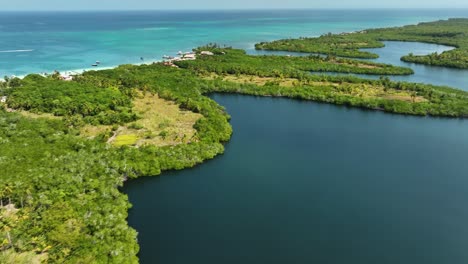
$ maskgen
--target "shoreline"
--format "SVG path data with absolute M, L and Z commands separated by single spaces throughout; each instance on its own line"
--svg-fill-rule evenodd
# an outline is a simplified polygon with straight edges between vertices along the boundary
M 58 69 L 51 71 L 35 72 L 31 72 L 27 74 L 19 75 L 12 74 L 8 75 L 7 74 L 3 75 L 11 78 L 15 77 L 21 79 L 31 74 L 38 74 L 43 76 L 52 74 L 55 72 L 59 72 L 63 76 L 69 76 L 80 75 L 88 71 L 92 71 L 109 70 L 114 69 L 122 65 L 135 65 L 135 66 L 166 62 L 172 60 L 160 59 L 158 60 L 152 60 L 141 62 L 127 63 L 123 63 L 113 64 L 109 66 L 98 67 L 90 67 L 74 69 L 64 69 L 62 70 Z M 302 56 L 315 55 L 328 56 L 325 54 L 304 52 L 292 51 L 272 50 L 256 49 L 255 43 L 251 43 L 253 44 L 249 44 L 250 48 L 244 48 L 248 55 L 257 56 L 269 55 L 290 56 Z M 446 47 L 448 51 L 456 49 L 456 47 L 445 44 L 434 43 L 421 41 L 388 40 L 381 42 L 410 42 L 415 43 L 430 44 L 438 46 Z M 361 48 L 360 50 L 374 49 L 376 48 Z M 353 30 L 349 32 L 341 32 L 343 33 L 350 34 L 354 32 Z M 429 55 L 427 54 L 416 54 L 419 56 Z M 0 78 L 0 82 L 4 82 L 4 78 Z M 316 38 L 317 36 L 306 37 L 309 38 Z M 282 54 L 280 53 L 292 53 L 290 54 Z M 263 51 L 266 54 L 262 54 Z M 179 54 L 174 56 L 180 56 Z M 187 52 L 182 53 L 186 54 Z
M 92 71 L 111 70 L 123 65 L 133 65 L 137 66 L 144 65 L 149 65 L 157 63 L 164 63 L 166 62 L 171 63 L 175 61 L 190 60 L 196 59 L 194 51 L 183 52 L 180 51 L 173 56 L 169 56 L 165 55 L 162 57 L 168 57 L 170 58 L 165 58 L 158 60 L 153 60 L 131 63 L 122 63 L 114 65 L 101 67 L 99 63 L 98 66 L 78 69 L 64 70 L 56 70 L 49 72 L 43 71 L 45 72 L 35 72 L 29 73 L 25 75 L 4 75 L 11 78 L 17 78 L 22 79 L 31 74 L 38 74 L 44 76 L 53 74 L 57 72 L 63 77 L 67 77 L 71 76 L 80 75 L 85 72 Z M 4 79 L 0 79 L 0 82 L 4 82 Z
M 85 68 L 78 69 L 64 70 L 57 70 L 50 72 L 43 72 L 37 73 L 39 72 L 34 72 L 24 75 L 5 75 L 7 76 L 11 78 L 11 77 L 15 77 L 21 79 L 22 79 L 31 74 L 38 74 L 44 76 L 53 74 L 54 72 L 58 72 L 63 76 L 69 76 L 80 75 L 88 71 L 92 71 L 109 70 L 114 69 L 122 65 L 127 65 L 125 64 L 117 64 L 119 65 L 114 65 L 110 66 Z M 156 60 L 152 61 L 139 63 L 127 63 L 127 64 L 139 66 L 140 65 L 159 63 L 165 61 L 163 60 Z M 5 81 L 2 79 L 0 79 L 0 83 L 1 82 Z

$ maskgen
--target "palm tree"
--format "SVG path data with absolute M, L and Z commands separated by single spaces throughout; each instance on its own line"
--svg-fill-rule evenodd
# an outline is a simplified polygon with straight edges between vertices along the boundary
M 6 196 L 8 196 L 8 203 L 11 204 L 11 196 L 13 193 L 13 189 L 7 185 L 6 184 L 5 189 L 4 187 L 2 198 L 4 194 Z

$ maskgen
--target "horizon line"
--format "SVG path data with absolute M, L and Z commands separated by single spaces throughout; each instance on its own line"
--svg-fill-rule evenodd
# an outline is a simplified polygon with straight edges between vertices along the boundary
M 14 9 L 0 10 L 0 13 L 7 12 L 124 12 L 128 11 L 139 12 L 166 11 L 178 11 L 182 12 L 187 11 L 300 11 L 323 10 L 340 10 L 344 11 L 349 10 L 439 10 L 468 9 L 468 6 L 464 6 L 462 7 L 353 7 L 325 8 L 320 7 L 316 8 L 302 8 L 298 7 L 286 8 L 279 7 L 275 8 L 209 8 L 198 8 L 178 9 L 174 8 L 158 9 L 81 9 L 77 10 L 69 9 L 54 9 L 24 10 Z

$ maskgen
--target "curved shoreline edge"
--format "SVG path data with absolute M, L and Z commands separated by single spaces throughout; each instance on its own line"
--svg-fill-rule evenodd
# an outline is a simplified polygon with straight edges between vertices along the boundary
M 38 75 L 29 75 L 21 80 L 8 80 L 8 106 L 33 112 L 52 113 L 64 118 L 60 119 L 26 117 L 0 108 L 0 139 L 2 143 L 0 164 L 6 173 L 0 180 L 1 200 L 0 213 L 6 220 L 2 224 L 7 227 L 2 234 L 7 242 L 2 246 L 0 259 L 8 257 L 22 257 L 32 261 L 45 258 L 54 263 L 81 261 L 112 263 L 138 263 L 137 233 L 127 223 L 128 210 L 131 206 L 126 195 L 118 191 L 126 180 L 144 176 L 155 176 L 169 170 L 179 170 L 195 166 L 224 152 L 224 143 L 230 140 L 233 132 L 225 109 L 206 95 L 213 92 L 282 97 L 379 110 L 402 114 L 468 117 L 468 93 L 450 88 L 391 81 L 387 79 L 369 80 L 351 77 L 311 76 L 304 73 L 301 59 L 274 57 L 251 58 L 237 50 L 208 46 L 199 48 L 196 52 L 207 51 L 213 53 L 195 60 L 174 62 L 179 68 L 166 66 L 162 64 L 122 65 L 112 69 L 85 72 L 76 76 L 72 82 L 65 82 L 55 75 L 45 78 Z M 132 101 L 139 92 L 156 94 L 164 99 L 173 101 L 183 109 L 204 115 L 196 123 L 197 141 L 188 144 L 160 147 L 151 145 L 140 147 L 125 146 L 116 149 L 104 143 L 109 136 L 106 132 L 92 140 L 81 138 L 77 129 L 84 124 L 105 124 L 111 126 L 138 120 L 138 114 L 131 111 Z M 337 66 L 316 58 L 307 58 L 307 63 L 322 63 L 322 68 Z M 238 59 L 237 63 L 232 63 L 225 58 Z M 290 63 L 290 68 L 283 69 L 286 62 Z M 263 69 L 252 65 L 266 65 Z

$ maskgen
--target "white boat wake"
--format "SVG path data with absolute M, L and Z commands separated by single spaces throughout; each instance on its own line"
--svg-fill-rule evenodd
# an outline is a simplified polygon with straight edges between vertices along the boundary
M 31 52 L 35 50 L 31 49 L 27 49 L 25 50 L 8 50 L 0 51 L 0 53 L 14 53 L 27 52 Z

